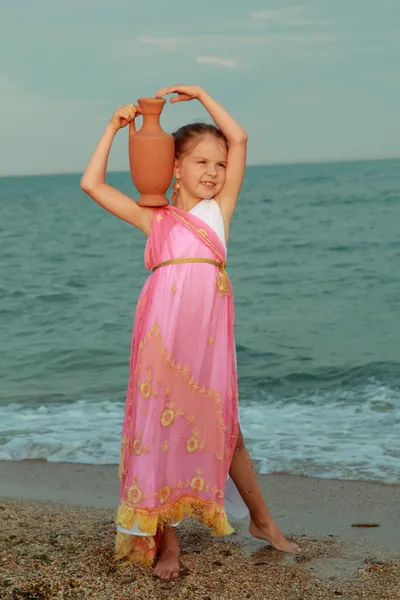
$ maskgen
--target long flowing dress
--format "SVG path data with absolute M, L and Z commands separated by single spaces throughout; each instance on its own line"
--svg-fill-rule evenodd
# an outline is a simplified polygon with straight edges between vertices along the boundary
M 150 235 L 145 247 L 145 266 L 153 272 L 146 281 L 139 298 L 134 322 L 130 358 L 130 372 L 122 430 L 120 465 L 120 503 L 117 515 L 116 559 L 124 563 L 151 564 L 156 556 L 160 533 L 164 524 L 177 525 L 185 518 L 195 517 L 212 529 L 213 534 L 223 536 L 233 532 L 226 513 L 224 501 L 229 470 L 238 435 L 238 391 L 234 334 L 234 311 L 231 285 L 225 269 L 226 248 L 217 231 L 192 211 L 188 212 L 170 206 L 154 210 Z M 198 204 L 214 213 L 217 209 L 222 224 L 218 204 L 213 200 L 203 200 Z

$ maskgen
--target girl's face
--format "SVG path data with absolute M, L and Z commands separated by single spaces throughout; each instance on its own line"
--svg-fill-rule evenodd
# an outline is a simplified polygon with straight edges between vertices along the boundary
M 175 175 L 179 180 L 181 187 L 181 191 L 184 191 L 192 197 L 204 199 L 214 197 L 222 188 L 225 182 L 227 158 L 227 149 L 225 143 L 210 135 L 206 135 L 196 144 L 192 150 L 176 162 Z

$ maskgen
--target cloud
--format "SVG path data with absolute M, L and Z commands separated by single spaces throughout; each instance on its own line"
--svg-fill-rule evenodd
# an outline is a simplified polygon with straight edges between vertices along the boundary
M 202 64 L 209 64 L 211 65 L 224 67 L 231 68 L 235 68 L 238 66 L 234 61 L 226 59 L 222 59 L 217 57 L 209 56 L 211 57 L 197 57 L 196 62 Z
M 304 12 L 305 8 L 300 6 L 296 7 L 286 7 L 279 9 L 275 9 L 267 10 L 260 12 L 256 12 L 251 14 L 251 18 L 258 20 L 284 20 L 290 18 L 296 17 L 300 14 Z
M 304 6 L 288 6 L 280 9 L 272 9 L 253 13 L 250 15 L 252 19 L 260 23 L 265 23 L 275 25 L 299 27 L 303 27 L 313 25 L 324 25 L 330 23 L 327 21 L 318 20 L 305 17 L 306 9 Z

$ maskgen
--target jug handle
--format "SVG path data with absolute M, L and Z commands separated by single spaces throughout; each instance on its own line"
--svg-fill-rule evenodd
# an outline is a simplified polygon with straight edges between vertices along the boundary
M 135 123 L 135 119 L 133 119 L 129 124 L 129 134 L 130 136 L 135 134 L 137 132 Z

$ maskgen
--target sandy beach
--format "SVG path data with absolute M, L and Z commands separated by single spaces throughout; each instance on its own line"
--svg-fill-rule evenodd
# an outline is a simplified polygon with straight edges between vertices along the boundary
M 0 547 L 0 598 L 6 600 L 85 599 L 124 600 L 129 598 L 160 599 L 222 600 L 226 599 L 311 600 L 318 598 L 380 599 L 395 600 L 400 598 L 400 486 L 370 483 L 315 479 L 277 474 L 259 477 L 264 496 L 274 517 L 290 539 L 300 544 L 302 551 L 297 557 L 285 555 L 248 535 L 246 520 L 234 524 L 237 533 L 225 539 L 212 538 L 207 530 L 194 522 L 185 522 L 179 530 L 182 549 L 182 577 L 177 583 L 166 583 L 156 580 L 150 571 L 136 567 L 117 569 L 112 561 L 115 530 L 113 521 L 118 501 L 117 467 L 31 461 L 0 462 L 0 512 L 1 524 Z

